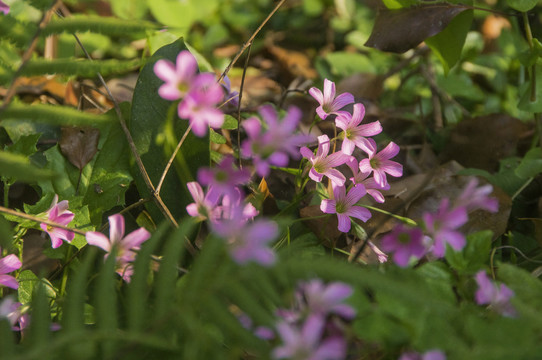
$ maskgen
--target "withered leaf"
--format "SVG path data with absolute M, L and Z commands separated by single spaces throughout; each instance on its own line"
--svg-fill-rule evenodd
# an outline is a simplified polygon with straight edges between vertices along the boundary
M 435 35 L 442 31 L 449 24 L 453 18 L 468 8 L 463 5 L 458 5 L 439 3 L 441 4 L 428 4 L 393 10 L 379 8 L 370 37 L 364 45 L 370 47 L 383 51 L 398 53 L 402 53 L 410 49 L 415 47 L 427 38 Z
M 59 144 L 61 152 L 67 157 L 70 162 L 80 170 L 82 170 L 86 164 L 90 162 L 98 150 L 98 144 L 100 133 L 98 129 L 87 127 L 63 127 L 61 137 Z

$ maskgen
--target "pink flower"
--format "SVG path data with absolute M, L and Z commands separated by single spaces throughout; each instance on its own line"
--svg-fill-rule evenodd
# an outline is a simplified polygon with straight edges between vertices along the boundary
M 162 59 L 157 61 L 154 66 L 154 71 L 158 78 L 166 82 L 159 88 L 158 92 L 161 97 L 167 100 L 173 101 L 182 98 L 187 95 L 192 86 L 193 80 L 196 76 L 198 68 L 196 59 L 194 57 L 189 51 L 185 50 L 178 54 L 175 65 L 168 60 Z
M 10 9 L 10 7 L 2 1 L 0 1 L 0 12 L 5 13 L 3 14 L 8 14 Z
M 58 195 L 55 194 L 53 201 L 50 208 L 46 213 L 49 221 L 57 223 L 61 225 L 66 226 L 72 221 L 75 215 L 71 212 L 67 210 L 69 206 L 68 201 L 64 200 L 58 203 Z M 57 228 L 41 222 L 40 226 L 44 231 L 48 233 L 51 239 L 52 248 L 59 248 L 62 244 L 62 240 L 70 242 L 74 239 L 74 233 L 68 230 Z
M 223 99 L 223 92 L 221 86 L 216 82 L 214 74 L 208 73 L 202 73 L 197 76 L 192 85 L 192 89 L 180 103 L 178 107 L 178 116 L 182 119 L 189 119 L 193 133 L 197 136 L 202 137 L 206 135 L 208 127 L 220 128 L 224 121 L 224 114 L 216 107 Z
M 339 114 L 335 120 L 336 126 L 344 131 L 340 134 L 343 140 L 341 152 L 351 156 L 356 146 L 368 153 L 371 151 L 371 146 L 366 138 L 368 136 L 373 136 L 379 134 L 382 130 L 379 120 L 368 124 L 360 125 L 365 115 L 365 107 L 360 103 L 355 103 L 353 109 L 353 114 L 346 112 Z
M 350 180 L 355 184 L 362 184 L 365 188 L 368 194 L 372 196 L 374 200 L 380 203 L 384 203 L 385 199 L 381 192 L 378 190 L 389 190 L 391 185 L 387 184 L 384 186 L 378 185 L 373 177 L 369 178 L 370 172 L 364 173 L 359 170 L 359 165 L 357 160 L 355 157 L 351 157 L 346 163 L 346 164 L 351 170 L 354 176 Z
M 213 229 L 218 235 L 227 241 L 230 253 L 235 262 L 239 264 L 244 264 L 253 261 L 264 266 L 271 266 L 275 261 L 275 255 L 272 249 L 267 245 L 278 236 L 278 227 L 276 223 L 266 220 L 257 220 L 251 223 L 242 220 L 244 216 L 239 213 L 230 219 L 220 221 L 211 224 Z
M 239 104 L 239 93 L 236 91 L 231 91 L 231 82 L 228 76 L 224 76 L 223 81 L 221 85 L 226 93 L 224 103 L 232 107 L 237 107 Z
M 473 176 L 459 197 L 455 202 L 455 206 L 465 206 L 468 212 L 480 209 L 495 213 L 498 209 L 499 204 L 497 199 L 488 197 L 493 192 L 493 187 L 489 184 L 484 186 L 478 187 L 478 179 Z
M 5 275 L 21 268 L 22 264 L 16 255 L 10 254 L 0 259 L 0 285 L 6 286 L 14 289 L 18 289 L 19 285 L 17 280 L 13 276 Z
M 332 183 L 334 199 L 326 199 L 322 200 L 320 208 L 322 212 L 330 214 L 337 214 L 338 222 L 338 229 L 342 232 L 348 232 L 351 227 L 351 221 L 350 217 L 354 217 L 366 222 L 371 217 L 371 213 L 367 209 L 360 206 L 355 206 L 355 204 L 367 193 L 363 185 L 355 185 L 346 195 L 346 190 L 344 186 L 338 186 Z
M 299 147 L 303 144 L 310 142 L 313 138 L 312 135 L 294 134 L 301 117 L 301 112 L 298 108 L 293 106 L 289 108 L 283 119 L 279 120 L 277 113 L 271 105 L 263 105 L 259 111 L 261 116 L 266 126 L 265 129 L 258 118 L 254 117 L 244 120 L 242 124 L 249 138 L 242 143 L 241 148 L 243 156 L 252 158 L 256 168 L 256 172 L 261 176 L 267 176 L 271 165 L 282 167 L 287 166 L 290 157 L 297 159 L 299 156 Z
M 399 359 L 400 360 L 446 360 L 446 356 L 445 355 L 442 351 L 438 350 L 430 350 L 423 354 L 421 354 L 417 352 L 412 352 L 403 353 Z
M 467 212 L 464 207 L 450 208 L 450 204 L 449 199 L 445 198 L 442 201 L 436 214 L 424 213 L 422 216 L 425 226 L 427 234 L 431 236 L 433 240 L 433 246 L 430 250 L 436 257 L 443 257 L 446 250 L 446 244 L 448 243 L 454 250 L 459 251 L 465 246 L 466 242 L 464 235 L 460 232 L 456 230 L 467 222 L 468 218 Z
M 322 135 L 317 138 L 319 143 L 316 155 L 306 147 L 301 148 L 300 151 L 303 157 L 307 158 L 312 164 L 309 174 L 309 177 L 316 182 L 321 182 L 324 175 L 327 176 L 334 184 L 342 186 L 346 180 L 345 176 L 340 172 L 333 168 L 343 164 L 349 160 L 350 156 L 340 152 L 336 152 L 328 156 L 330 148 L 330 141 L 327 135 Z
M 386 186 L 388 182 L 386 177 L 386 173 L 394 177 L 398 177 L 402 176 L 403 170 L 402 165 L 396 162 L 389 160 L 397 155 L 400 149 L 395 143 L 390 142 L 387 147 L 378 153 L 376 152 L 377 148 L 376 143 L 373 139 L 368 139 L 369 151 L 368 153 L 369 157 L 360 161 L 359 166 L 360 171 L 364 173 L 369 173 L 373 172 L 376 183 L 381 186 Z
M 478 285 L 478 288 L 475 295 L 476 302 L 480 305 L 490 305 L 491 308 L 503 315 L 509 317 L 513 317 L 517 316 L 517 312 L 511 304 L 510 299 L 514 296 L 514 292 L 504 284 L 500 284 L 499 286 L 489 279 L 485 271 L 482 270 L 475 275 L 475 279 Z
M 236 197 L 236 192 L 237 186 L 247 183 L 250 178 L 250 172 L 238 169 L 234 164 L 234 160 L 233 156 L 225 156 L 219 164 L 212 168 L 200 168 L 198 172 L 198 179 L 200 184 L 209 186 L 208 195 L 211 199 L 217 199 L 222 195 L 228 195 L 232 197 Z
M 151 234 L 144 228 L 140 228 L 125 236 L 125 222 L 122 214 L 116 214 L 108 217 L 110 228 L 110 239 L 103 234 L 98 232 L 86 232 L 86 241 L 91 245 L 98 246 L 107 252 L 106 257 L 115 249 L 116 253 L 117 268 L 116 272 L 127 282 L 129 282 L 133 273 L 133 269 L 131 263 L 136 259 L 136 252 L 133 250 L 139 250 L 142 243 L 150 238 Z
M 281 359 L 286 358 L 300 360 L 335 360 L 344 359 L 346 352 L 346 341 L 340 336 L 335 336 L 322 339 L 325 322 L 321 316 L 317 315 L 311 315 L 299 329 L 296 325 L 285 322 L 280 322 L 276 327 L 283 344 L 273 350 L 272 357 L 275 359 Z
M 189 215 L 193 217 L 196 217 L 202 220 L 208 219 L 212 220 L 217 218 L 219 215 L 219 209 L 217 208 L 217 204 L 218 198 L 216 198 L 216 191 L 214 194 L 210 191 L 206 194 L 204 194 L 203 190 L 199 183 L 195 182 L 188 182 L 187 185 L 189 191 L 193 198 L 195 202 L 188 205 L 186 209 Z M 214 198 L 210 196 L 210 194 L 214 196 Z
M 381 247 L 383 251 L 393 253 L 393 260 L 398 266 L 403 267 L 407 266 L 411 257 L 418 259 L 425 255 L 426 249 L 424 242 L 424 236 L 422 230 L 416 227 L 413 228 L 400 224 L 393 229 L 391 233 L 386 235 L 382 238 Z
M 6 296 L 0 304 L 0 319 L 7 319 L 11 326 L 13 331 L 20 331 L 24 329 L 28 325 L 29 319 L 29 314 L 22 314 L 21 309 L 22 304 L 19 302 L 15 302 L 12 296 Z
M 333 282 L 325 285 L 322 280 L 316 278 L 300 284 L 297 291 L 297 297 L 302 309 L 306 307 L 310 314 L 317 314 L 325 317 L 330 314 L 337 315 L 345 319 L 350 320 L 354 318 L 356 313 L 355 309 L 343 302 L 353 294 L 353 290 L 350 285 L 340 282 Z
M 333 114 L 337 114 L 339 110 L 345 106 L 354 102 L 354 98 L 352 94 L 346 93 L 341 94 L 336 97 L 335 96 L 336 93 L 335 84 L 327 79 L 324 79 L 324 88 L 323 95 L 320 90 L 315 87 L 313 87 L 309 90 L 309 94 L 319 102 L 320 106 L 316 110 L 317 113 L 322 120 L 325 120 L 328 115 Z

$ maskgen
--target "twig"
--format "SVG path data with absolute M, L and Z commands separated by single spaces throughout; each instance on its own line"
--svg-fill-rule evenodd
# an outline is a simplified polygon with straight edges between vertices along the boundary
M 244 84 L 246 75 L 246 71 L 247 69 L 250 56 L 252 43 L 248 45 L 248 51 L 245 63 L 243 70 L 241 81 L 238 102 L 238 106 L 237 110 L 238 114 L 237 135 L 237 156 L 239 160 L 239 168 L 243 167 L 242 166 L 241 162 L 240 149 L 241 145 L 240 144 L 240 135 L 241 113 L 241 106 L 242 96 L 244 88 Z
M 72 228 L 35 216 L 0 206 L 0 212 L 15 216 L 36 222 L 37 223 L 43 223 L 49 226 L 66 230 L 85 236 L 86 232 L 84 231 Z
M 270 19 L 275 13 L 287 0 L 281 0 L 264 20 L 248 40 L 242 47 L 221 75 L 217 82 L 219 82 L 225 77 L 233 66 L 237 61 L 244 51 L 251 45 L 253 41 L 256 36 Z
M 192 127 L 192 123 L 190 123 L 188 127 L 177 145 L 167 164 L 162 174 L 158 184 L 156 188 L 156 194 L 159 194 L 164 181 L 167 174 L 177 154 L 189 133 Z
M 40 34 L 50 21 L 53 14 L 60 5 L 62 0 L 57 0 L 44 14 L 40 22 L 37 30 L 32 39 L 30 44 L 27 49 L 23 54 L 21 64 L 15 73 L 12 80 L 7 92 L 4 98 L 2 106 L 0 108 L 0 113 L 4 111 L 10 103 L 14 96 L 16 92 L 16 83 L 24 67 L 30 59 L 39 39 Z

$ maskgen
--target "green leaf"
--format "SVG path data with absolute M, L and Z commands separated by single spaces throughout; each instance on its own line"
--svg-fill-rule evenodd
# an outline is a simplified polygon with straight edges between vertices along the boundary
M 14 248 L 13 243 L 13 232 L 9 223 L 3 216 L 0 216 L 0 247 L 4 249 L 10 250 Z
M 19 275 L 17 279 L 19 281 L 18 296 L 18 300 L 23 304 L 31 304 L 34 290 L 40 279 L 30 270 L 23 270 Z
M 383 2 L 386 7 L 387 8 L 391 10 L 394 9 L 407 8 L 414 5 L 418 4 L 418 0 L 383 0 Z
M 153 16 L 162 24 L 185 31 L 188 31 L 194 22 L 199 21 L 203 21 L 210 17 L 214 11 L 218 8 L 219 2 L 215 0 L 186 0 L 182 1 L 160 0 L 148 0 L 147 3 Z
M 152 183 L 156 186 L 171 155 L 188 126 L 188 121 L 176 118 L 177 105 L 161 98 L 157 93 L 158 89 L 163 83 L 154 73 L 153 67 L 155 62 L 160 59 L 168 59 L 174 63 L 179 52 L 186 49 L 184 41 L 180 39 L 159 49 L 142 69 L 134 92 L 132 106 L 132 118 L 129 125 L 136 147 Z M 197 169 L 202 166 L 209 166 L 210 160 L 209 135 L 200 139 L 191 133 L 186 138 L 163 184 L 160 195 L 175 218 L 179 218 L 186 214 L 186 205 L 192 201 L 185 183 L 195 180 Z M 134 166 L 133 171 L 137 187 L 142 197 L 151 196 L 138 168 Z M 154 203 L 148 203 L 147 208 L 156 223 L 164 217 Z
M 108 115 L 97 115 L 79 111 L 75 109 L 56 105 L 46 105 L 42 104 L 34 105 L 30 105 L 18 103 L 13 103 L 6 109 L 0 113 L 0 127 L 5 119 L 27 120 L 53 125 L 70 126 L 89 126 L 96 125 L 101 123 L 113 121 L 115 119 Z
M 469 274 L 473 274 L 482 268 L 488 260 L 490 255 L 491 244 L 493 233 L 489 230 L 483 230 L 467 236 L 467 243 L 465 247 L 462 251 L 456 251 L 448 247 L 445 256 L 445 258 L 453 269 L 462 273 Z
M 211 129 L 210 130 L 210 141 L 216 144 L 224 144 L 227 142 L 225 137 L 222 135 Z
M 536 66 L 536 80 L 535 82 L 536 86 L 534 94 L 534 98 L 532 91 L 532 80 L 524 83 L 520 86 L 519 90 L 520 96 L 520 100 L 518 104 L 518 109 L 529 112 L 536 113 L 542 112 L 542 66 Z
M 37 150 L 36 146 L 37 142 L 41 135 L 42 134 L 31 134 L 33 135 L 21 136 L 13 145 L 5 146 L 4 150 L 11 153 L 16 154 L 20 154 L 28 157 L 34 154 Z
M 12 178 L 21 181 L 28 182 L 32 182 L 54 178 L 54 172 L 46 169 L 41 169 L 31 164 L 29 158 L 23 155 L 10 153 L 5 151 L 0 151 L 0 172 L 3 178 Z
M 88 16 L 76 15 L 64 18 L 60 18 L 54 17 L 52 21 L 48 24 L 42 32 L 43 36 L 65 32 L 70 33 L 84 32 L 88 31 L 96 33 L 111 35 L 123 35 L 132 34 L 140 32 L 142 33 L 148 30 L 156 29 L 158 27 L 154 23 L 143 21 L 128 20 L 132 14 L 137 16 L 146 10 L 144 7 L 140 10 L 136 8 L 143 0 L 123 0 L 124 6 L 134 8 L 134 12 L 131 14 L 126 13 L 126 16 L 121 16 L 127 20 L 111 17 L 95 16 Z M 118 9 L 121 0 L 117 0 L 113 2 L 113 10 Z
M 454 18 L 446 28 L 436 35 L 425 40 L 426 44 L 430 47 L 441 62 L 443 66 L 445 74 L 459 61 L 464 43 L 468 32 L 470 29 L 473 19 L 473 10 L 467 10 L 462 12 Z
M 521 12 L 526 12 L 532 9 L 537 5 L 538 1 L 539 0 L 506 0 L 506 3 L 512 8 Z
M 355 53 L 343 52 L 331 52 L 325 57 L 331 68 L 332 73 L 337 76 L 347 76 L 362 72 L 367 72 L 374 73 L 375 69 L 374 65 L 368 57 L 364 55 Z
M 73 76 L 93 78 L 99 73 L 104 76 L 128 72 L 140 67 L 142 63 L 140 59 L 128 60 L 92 60 L 68 58 L 50 60 L 40 59 L 30 60 L 23 68 L 21 75 L 29 76 L 33 76 L 49 74 L 59 74 Z
M 115 15 L 123 19 L 140 19 L 144 17 L 148 9 L 146 0 L 111 0 L 112 9 Z
M 223 125 L 220 127 L 223 129 L 233 130 L 238 128 L 238 120 L 232 116 L 230 115 L 225 115 L 225 117 Z
M 542 172 L 542 149 L 538 147 L 530 150 L 526 154 L 521 161 L 519 165 L 515 170 L 516 175 L 523 179 L 528 179 L 537 175 Z

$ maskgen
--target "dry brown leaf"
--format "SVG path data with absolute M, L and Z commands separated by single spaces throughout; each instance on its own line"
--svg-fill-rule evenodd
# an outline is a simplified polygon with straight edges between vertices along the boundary
M 70 162 L 72 164 L 80 170 L 82 170 L 86 164 L 92 160 L 98 149 L 97 147 L 100 133 L 98 129 L 87 127 L 64 127 L 61 129 L 62 133 L 59 143 L 60 149 L 64 156 L 66 156 Z

